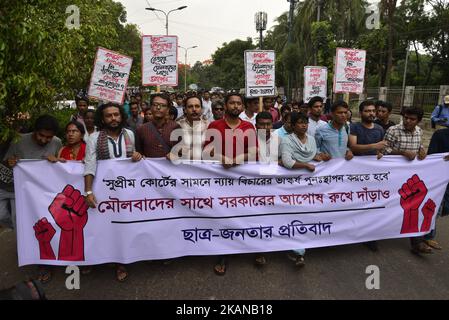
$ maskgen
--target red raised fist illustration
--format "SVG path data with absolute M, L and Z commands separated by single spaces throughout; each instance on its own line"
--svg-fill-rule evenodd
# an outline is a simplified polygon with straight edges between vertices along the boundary
M 56 260 L 55 255 L 50 243 L 52 239 L 56 232 L 52 225 L 48 221 L 45 217 L 36 223 L 33 228 L 35 232 L 35 236 L 39 243 L 40 255 L 40 259 L 45 260 Z
M 430 231 L 432 219 L 435 213 L 436 205 L 432 199 L 428 199 L 424 206 L 423 205 L 422 211 L 424 218 L 420 231 L 425 232 Z
M 67 185 L 62 192 L 57 195 L 49 207 L 49 211 L 57 224 L 61 229 L 61 236 L 59 245 L 58 260 L 76 261 L 80 261 L 84 260 L 84 240 L 83 231 L 88 219 L 88 213 L 87 215 L 88 206 L 80 192 L 71 185 Z
M 418 210 L 426 196 L 428 191 L 423 181 L 415 174 L 409 179 L 402 186 L 398 191 L 401 197 L 400 200 L 401 207 L 403 208 L 404 212 L 403 225 L 402 223 L 401 233 L 410 233 L 419 232 L 418 221 L 419 214 Z

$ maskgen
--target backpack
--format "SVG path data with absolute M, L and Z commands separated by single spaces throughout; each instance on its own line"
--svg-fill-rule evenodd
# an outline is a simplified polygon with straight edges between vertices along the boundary
M 438 114 L 437 114 L 436 118 L 439 118 L 442 112 L 443 108 L 443 106 L 441 105 L 436 106 L 439 108 Z M 431 128 L 434 129 L 436 128 L 436 124 L 431 118 Z

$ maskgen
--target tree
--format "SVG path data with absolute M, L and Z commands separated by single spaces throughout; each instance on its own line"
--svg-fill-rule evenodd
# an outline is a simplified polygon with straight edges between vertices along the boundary
M 75 90 L 87 88 L 90 78 L 97 47 L 101 46 L 134 57 L 134 66 L 130 81 L 134 82 L 139 78 L 140 36 L 135 26 L 125 26 L 126 12 L 122 4 L 109 0 L 96 1 L 84 0 L 38 0 L 18 1 L 4 0 L 0 9 L 0 127 L 1 131 L 0 140 L 4 141 L 16 135 L 14 123 L 9 123 L 6 119 L 15 117 L 18 112 L 29 112 L 33 115 L 50 111 L 57 98 L 63 96 L 73 100 Z M 66 14 L 66 8 L 70 5 L 76 5 L 80 11 L 80 28 L 71 29 L 66 28 L 66 21 L 70 14 Z

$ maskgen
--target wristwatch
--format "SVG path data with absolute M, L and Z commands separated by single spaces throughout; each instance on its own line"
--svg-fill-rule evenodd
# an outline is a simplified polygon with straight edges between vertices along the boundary
M 91 191 L 86 191 L 85 193 L 86 197 L 94 193 Z

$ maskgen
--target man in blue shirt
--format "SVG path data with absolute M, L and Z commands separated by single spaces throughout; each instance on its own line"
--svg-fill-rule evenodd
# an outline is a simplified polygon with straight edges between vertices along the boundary
M 347 119 L 349 107 L 345 101 L 338 100 L 331 106 L 332 120 L 325 125 L 320 126 L 317 130 L 315 136 L 316 143 L 319 153 L 324 153 L 329 155 L 333 158 L 344 158 L 349 161 L 353 158 L 353 154 L 348 146 L 349 134 L 350 129 L 347 123 Z
M 449 95 L 446 95 L 443 100 L 444 104 L 436 106 L 433 112 L 432 111 L 431 120 L 434 125 L 435 124 L 445 127 L 449 128 Z

